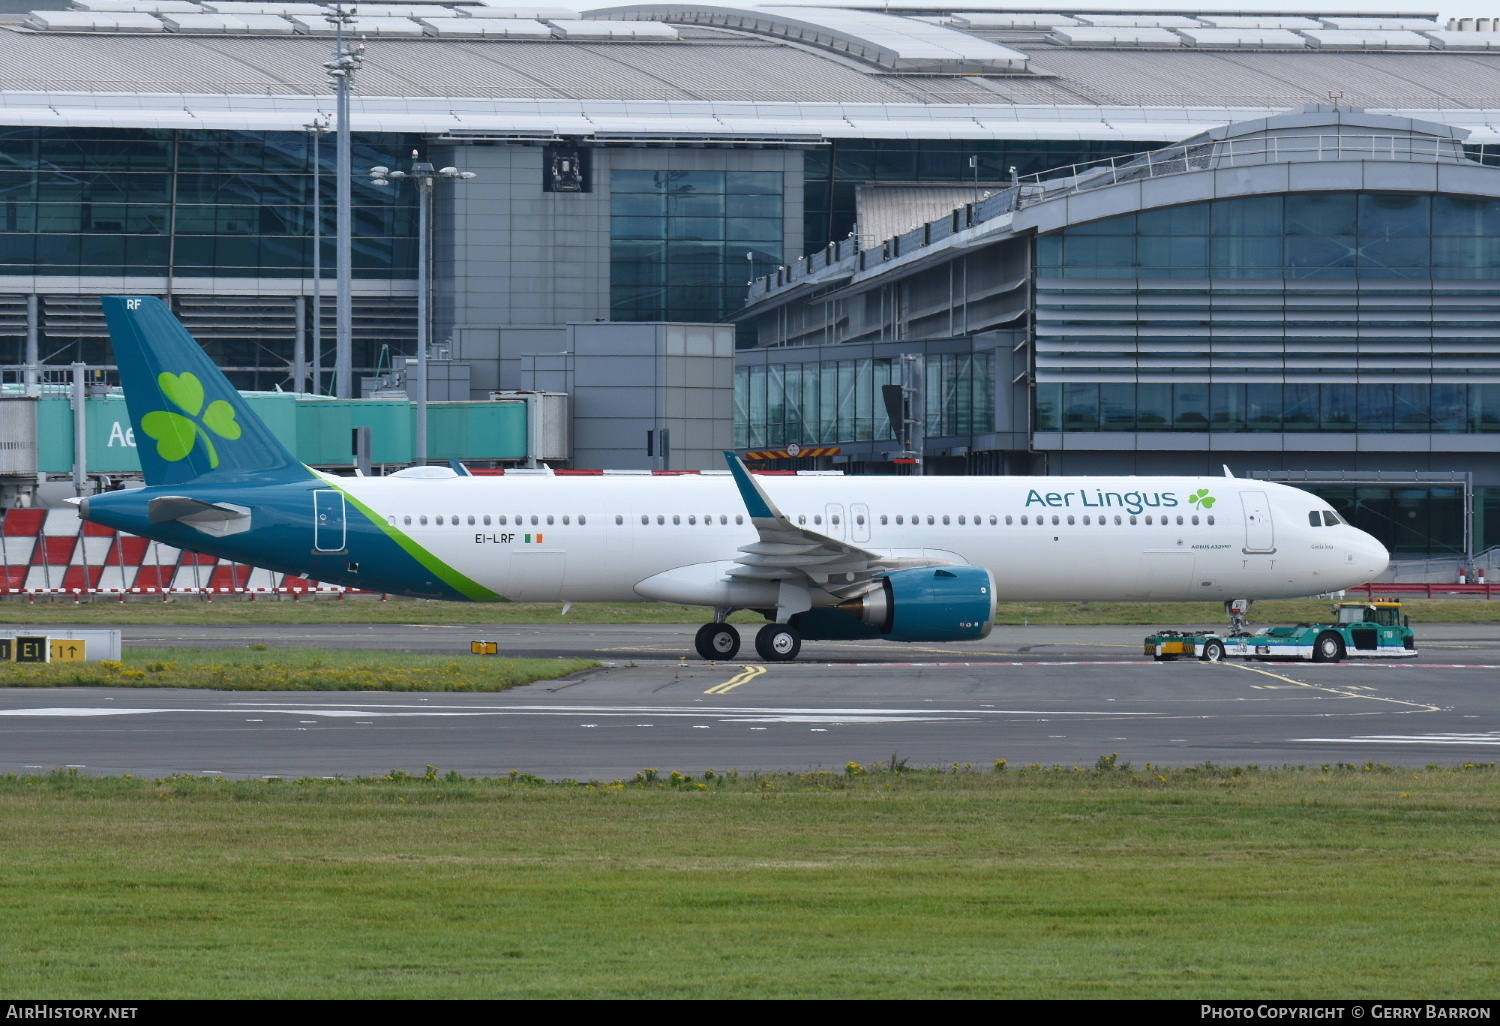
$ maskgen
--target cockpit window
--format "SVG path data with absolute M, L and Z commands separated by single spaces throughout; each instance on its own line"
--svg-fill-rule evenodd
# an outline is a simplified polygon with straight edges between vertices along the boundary
M 1332 511 L 1323 511 L 1323 520 L 1325 525 L 1332 526 L 1345 523 L 1337 513 Z
M 1308 515 L 1309 525 L 1315 527 L 1319 527 L 1323 525 L 1322 517 L 1319 511 L 1311 511 Z

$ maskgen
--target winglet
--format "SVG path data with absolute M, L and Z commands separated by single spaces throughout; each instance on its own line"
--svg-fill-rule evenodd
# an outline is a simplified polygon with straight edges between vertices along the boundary
M 746 468 L 742 459 L 733 451 L 723 451 L 729 468 L 752 520 L 761 519 L 784 519 L 781 513 Z

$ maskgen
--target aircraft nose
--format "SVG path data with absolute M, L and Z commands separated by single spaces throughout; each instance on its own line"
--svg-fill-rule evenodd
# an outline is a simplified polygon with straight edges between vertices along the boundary
M 1389 551 L 1377 539 L 1365 532 L 1359 531 L 1359 537 L 1356 541 L 1354 549 L 1354 560 L 1367 574 L 1366 580 L 1372 580 L 1388 568 L 1390 561 Z

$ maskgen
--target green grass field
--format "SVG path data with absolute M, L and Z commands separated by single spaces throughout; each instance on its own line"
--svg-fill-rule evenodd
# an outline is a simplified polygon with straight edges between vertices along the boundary
M 496 692 L 541 680 L 556 679 L 600 664 L 588 659 L 530 659 L 371 652 L 330 652 L 307 648 L 270 649 L 261 645 L 238 649 L 144 648 L 126 650 L 121 661 L 39 664 L 0 663 L 0 687 L 71 687 L 84 686 L 276 691 L 365 691 Z
M 704 623 L 704 609 L 653 603 L 579 603 L 564 617 L 560 603 L 457 603 L 404 599 L 329 599 L 289 601 L 212 601 L 184 597 L 170 602 L 0 602 L 0 624 L 180 624 L 184 625 L 322 623 L 527 624 L 606 623 Z M 1218 602 L 1188 603 L 1119 603 L 1001 603 L 996 615 L 998 624 L 1222 624 L 1227 620 Z M 1500 622 L 1500 602 L 1462 599 L 1417 599 L 1404 602 L 1413 622 Z M 1252 606 L 1251 621 L 1262 624 L 1326 619 L 1334 605 L 1325 599 L 1259 601 Z M 735 623 L 764 623 L 759 615 L 741 611 L 732 617 Z
M 378 780 L 274 782 L 0 777 L 0 907 L 8 937 L 0 952 L 0 991 L 8 998 L 880 997 L 1451 998 L 1491 996 L 1500 966 L 1493 942 L 1500 905 L 1500 774 L 1493 765 L 1411 771 L 1372 766 L 1269 770 L 1114 768 L 926 771 L 687 778 L 591 785 L 396 775 Z

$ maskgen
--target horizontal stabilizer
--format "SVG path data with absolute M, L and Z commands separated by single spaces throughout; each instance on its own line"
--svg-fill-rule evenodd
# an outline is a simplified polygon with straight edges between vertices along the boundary
M 176 520 L 208 534 L 222 536 L 242 533 L 250 528 L 251 512 L 248 508 L 228 503 L 211 503 L 185 496 L 163 496 L 149 500 L 148 515 L 150 523 L 163 523 Z

